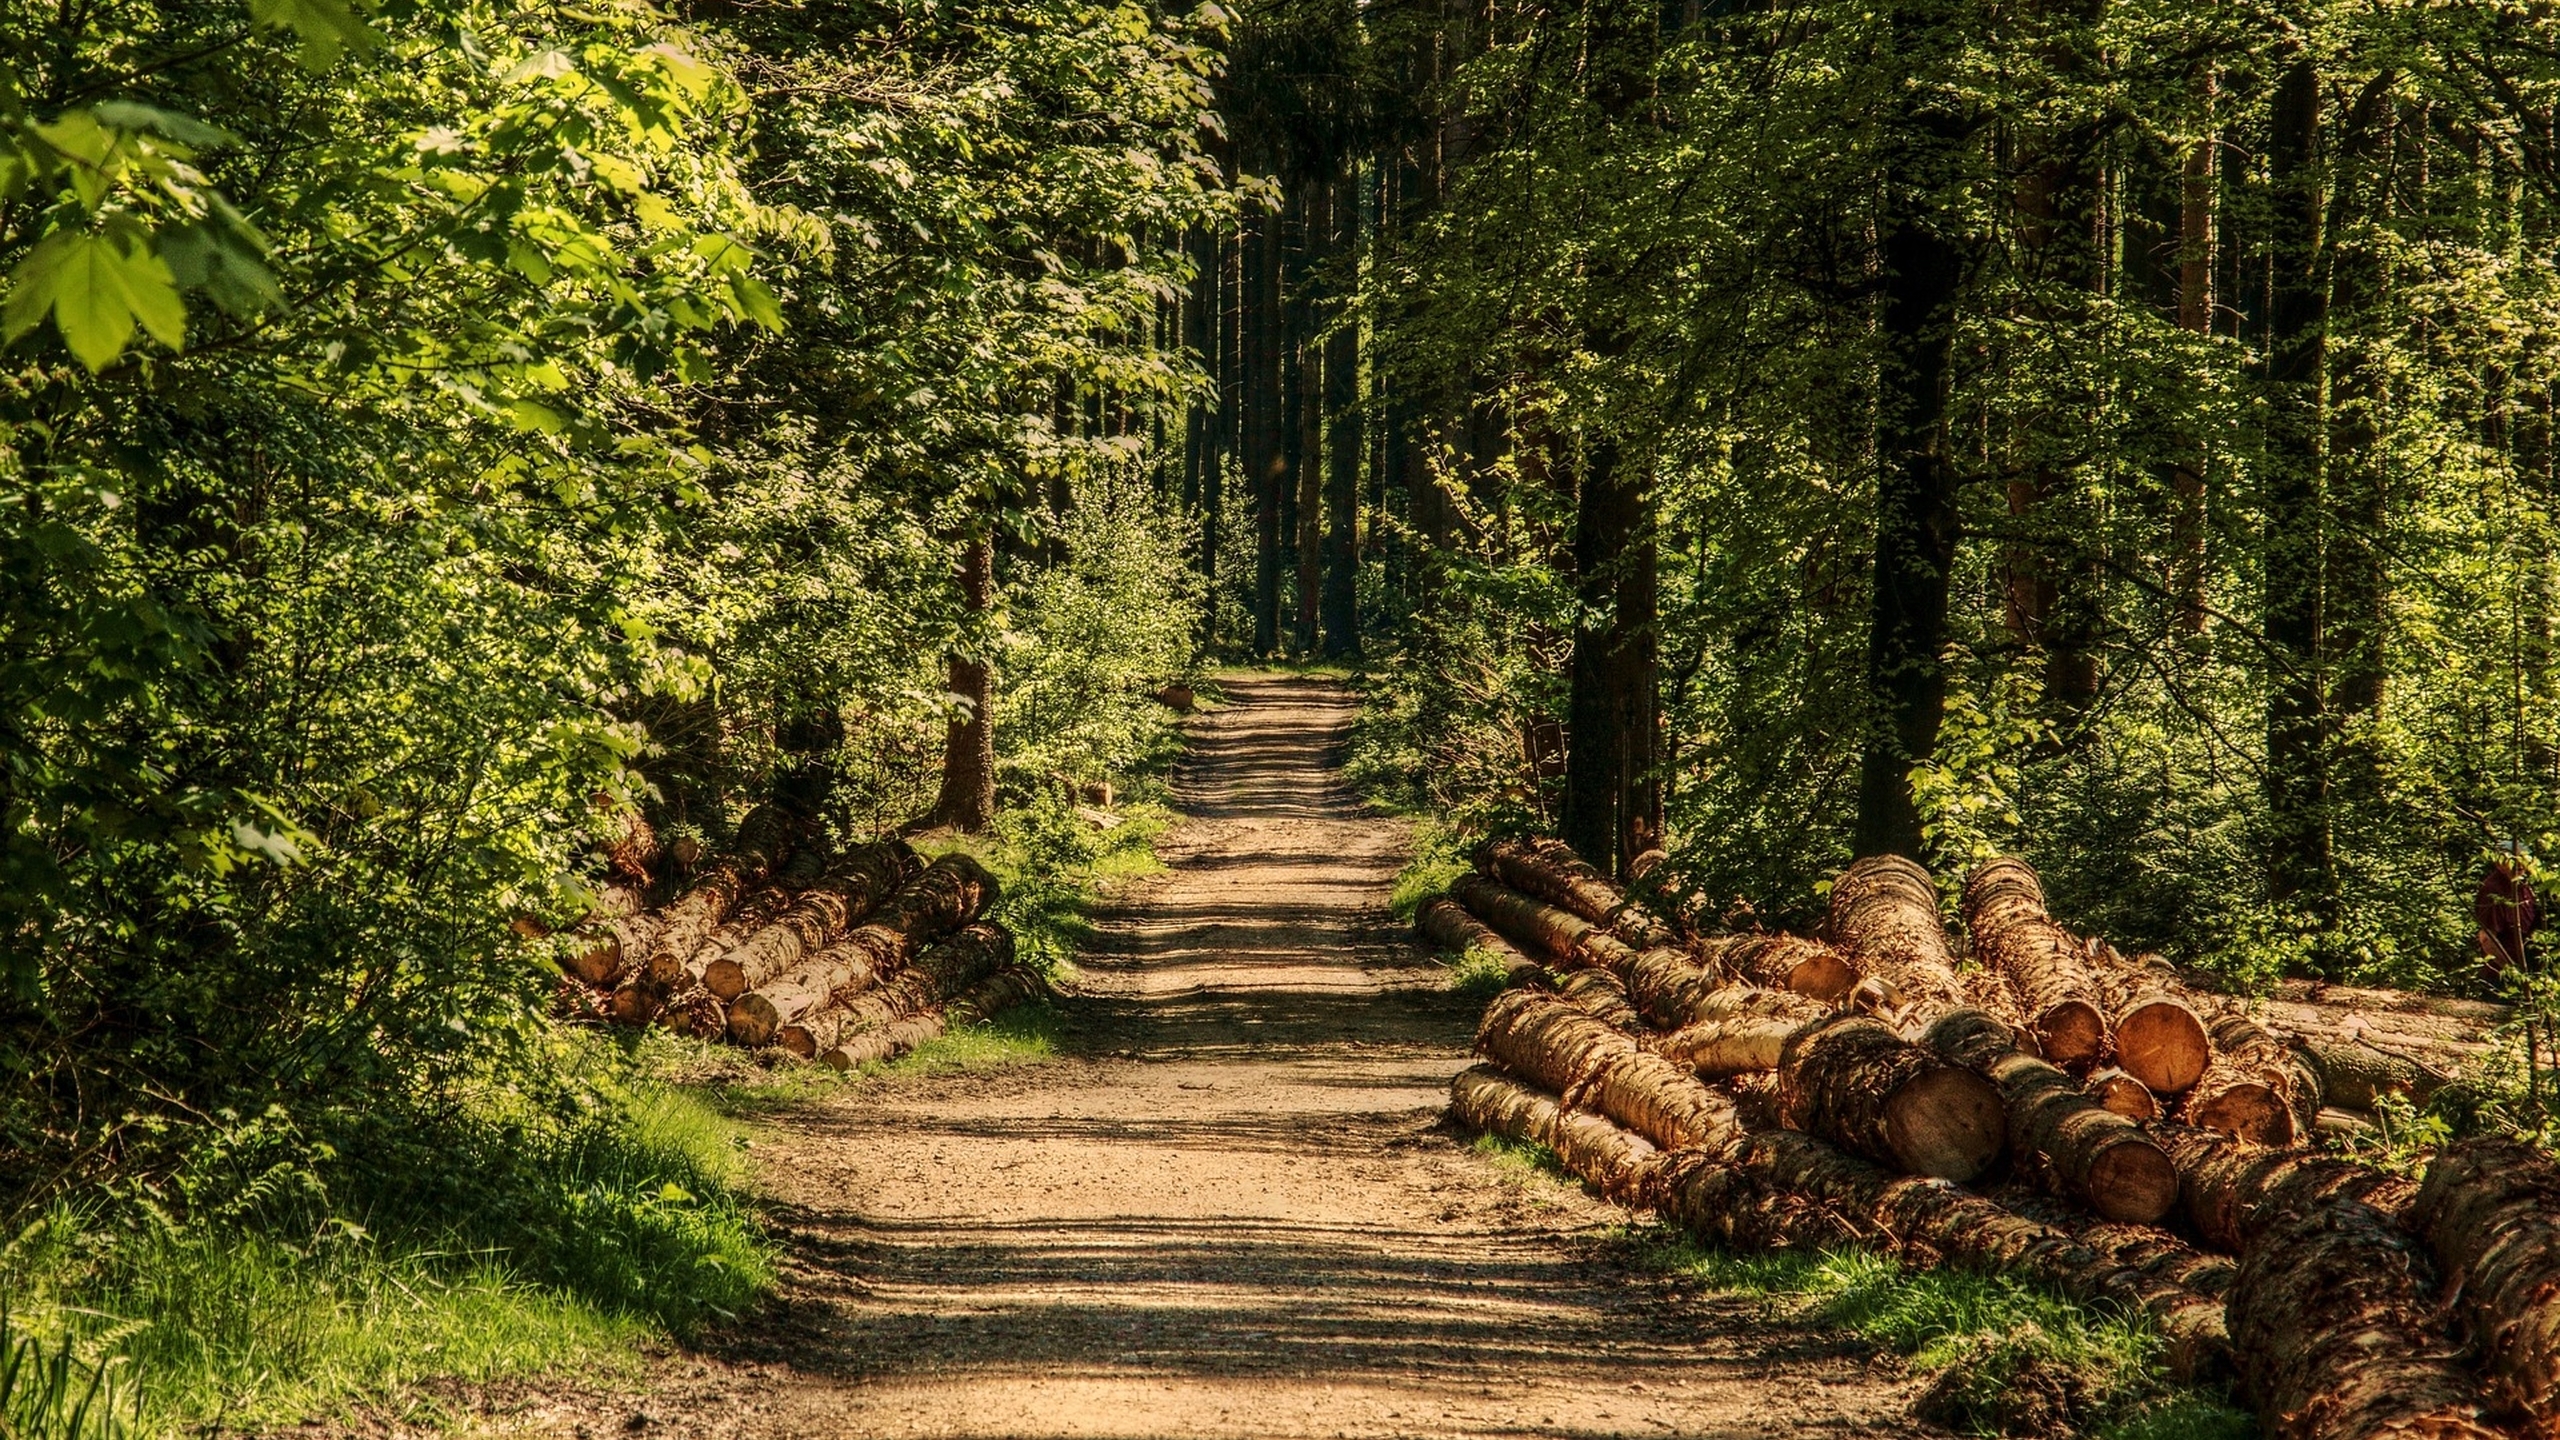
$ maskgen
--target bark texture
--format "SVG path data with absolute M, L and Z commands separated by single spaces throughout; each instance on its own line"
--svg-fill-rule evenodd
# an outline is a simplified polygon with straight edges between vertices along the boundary
M 1557 906 L 1545 904 L 1481 875 L 1466 875 L 1452 882 L 1448 893 L 1474 915 L 1522 947 L 1550 959 L 1572 963 L 1581 960 L 1583 941 L 1596 929 L 1590 922 Z
M 1641 948 L 1673 944 L 1676 938 L 1670 927 L 1626 893 L 1564 843 L 1552 839 L 1490 840 L 1476 850 L 1474 860 L 1479 870 L 1512 889 L 1567 910 L 1592 924 L 1615 931 L 1625 942 Z
M 2179 1169 L 2181 1216 L 2203 1244 L 2226 1253 L 2242 1254 L 2260 1231 L 2280 1215 L 2311 1209 L 2330 1200 L 2353 1200 L 2392 1216 L 2404 1212 L 2417 1188 L 2413 1182 L 2354 1162 L 2297 1151 L 2270 1150 L 2243 1143 L 2223 1134 L 2175 1124 L 2161 1124 L 2150 1132 Z
M 1967 1001 L 1950 954 L 1934 888 L 1926 871 L 1912 860 L 1890 854 L 1869 856 L 1854 863 L 1834 881 L 1823 937 L 1844 951 L 1859 969 L 1890 987 L 1889 1003 L 1925 1021 Z
M 2108 1220 L 2148 1225 L 2169 1213 L 2178 1197 L 2178 1176 L 2170 1158 L 2132 1123 L 2089 1098 L 2074 1079 L 2055 1066 L 2018 1052 L 2006 1027 L 1980 1010 L 1965 1009 L 1944 1014 L 1928 1031 L 1924 1042 L 1944 1059 L 1978 1073 L 1996 1085 L 2006 1105 L 2007 1130 L 2012 1146 L 2043 1156 L 2058 1187 Z
M 1416 912 L 1416 930 L 1425 940 L 1444 950 L 1461 954 L 1479 951 L 1493 955 L 1503 963 L 1510 983 L 1519 983 L 1540 971 L 1541 967 L 1449 896 L 1443 895 L 1428 898 Z
M 1722 965 L 1750 984 L 1799 994 L 1828 1005 L 1843 1004 L 1860 978 L 1857 968 L 1837 948 L 1819 941 L 1788 934 L 1734 936 L 1718 945 L 1718 957 Z
M 803 960 L 845 934 L 851 926 L 872 913 L 887 897 L 916 876 L 923 863 L 903 841 L 858 847 L 837 861 L 819 883 L 801 892 L 771 923 L 704 965 L 703 986 L 725 1002 L 791 971 Z
M 2211 1041 L 2197 1003 L 2170 967 L 2156 956 L 2125 957 L 2101 942 L 2093 951 L 2106 1001 L 2116 1064 L 2158 1096 L 2176 1096 L 2188 1090 L 2202 1077 L 2212 1058 Z
M 1981 1174 L 2001 1153 L 2007 1137 L 2002 1097 L 1990 1083 L 1970 1071 L 1947 1064 L 1872 1017 L 1841 1013 L 1800 1029 L 1789 1036 L 1781 1062 L 1778 1104 L 1784 1124 L 1825 1138 L 1851 1152 L 1910 1173 L 1963 1183 Z
M 2424 1240 L 2447 1277 L 2461 1281 L 2460 1308 L 2485 1363 L 2495 1399 L 2530 1416 L 2540 1436 L 2560 1435 L 2560 1168 L 2534 1147 L 2501 1137 L 2479 1137 L 2451 1145 L 2433 1161 L 2410 1212 L 2410 1226 Z
M 2103 1059 L 2109 1039 L 2100 984 L 2088 960 L 2086 944 L 2050 918 L 2037 876 L 2021 859 L 2006 857 L 1987 862 L 1968 879 L 1962 895 L 1963 918 L 1973 942 L 1973 958 L 2003 975 L 2015 990 L 2019 1007 L 2043 1057 L 2056 1066 L 2085 1071 Z
M 2295 1113 L 2296 1073 L 2288 1051 L 2267 1032 L 2237 1011 L 2227 1011 L 2210 1022 L 2215 1051 L 2206 1072 L 2185 1095 L 2179 1116 L 2185 1123 L 2269 1146 L 2292 1145 L 2302 1128 Z
M 2412 1240 L 2373 1207 L 2350 1200 L 2329 1200 L 2277 1213 L 2245 1251 L 2228 1300 L 2228 1324 L 2246 1386 L 2271 1440 L 2487 1440 L 2503 1432 L 2484 1421 L 2485 1399 L 2477 1378 L 2459 1364 L 2431 1305 L 2432 1270 Z

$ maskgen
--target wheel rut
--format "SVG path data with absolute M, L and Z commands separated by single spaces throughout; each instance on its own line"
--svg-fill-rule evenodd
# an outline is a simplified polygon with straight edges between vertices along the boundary
M 699 1350 L 661 1360 L 636 1411 L 552 1411 L 545 1429 L 755 1437 L 1700 1436 L 1909 1435 L 1911 1381 L 1858 1344 L 1631 1266 L 1618 1211 L 1559 1185 L 1509 1176 L 1442 1127 L 1447 1081 L 1467 1060 L 1475 1005 L 1440 989 L 1438 968 L 1407 945 L 1384 905 L 1408 839 L 1403 824 L 1366 811 L 1343 785 L 1338 762 L 1354 701 L 1339 684 L 1288 676 L 1231 682 L 1231 703 L 1194 721 L 1164 873 L 1116 898 L 1063 1006 L 1060 1056 L 1006 1072 L 893 1078 L 768 1124 L 755 1152 L 790 1229 L 785 1285 L 773 1304 Z

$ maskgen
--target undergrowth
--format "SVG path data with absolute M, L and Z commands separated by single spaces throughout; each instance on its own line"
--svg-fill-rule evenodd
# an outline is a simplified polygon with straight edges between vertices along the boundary
M 2161 1365 L 2161 1338 L 2139 1318 L 2087 1307 L 2017 1277 L 1953 1268 L 1909 1269 L 1887 1258 L 1863 1251 L 1739 1253 L 1704 1247 L 1665 1232 L 1638 1237 L 1639 1259 L 1650 1269 L 1685 1276 L 1723 1293 L 1758 1297 L 1778 1311 L 1859 1334 L 1906 1356 L 1930 1385 L 1916 1408 L 1922 1417 L 1968 1435 L 2093 1436 L 2108 1440 L 2248 1440 L 2257 1434 L 2253 1420 L 2216 1394 L 2171 1383 Z
M 490 1077 L 436 1111 L 357 1107 L 305 1124 L 282 1111 L 208 1116 L 173 1173 L 109 1186 L 22 1222 L 0 1253 L 0 1292 L 12 1297 L 10 1342 L 115 1375 L 137 1436 L 285 1425 L 368 1401 L 433 1420 L 437 1403 L 414 1388 L 427 1379 L 481 1381 L 563 1368 L 628 1369 L 642 1339 L 691 1331 L 742 1310 L 773 1283 L 772 1253 L 747 1198 L 741 1130 L 710 1098 L 657 1078 L 650 1063 L 604 1036 L 556 1035 L 505 1084 Z M 22 1434 L 86 1433 L 11 1412 Z
M 1077 807 L 1046 791 L 1000 814 L 991 834 L 970 836 L 941 833 L 918 837 L 919 848 L 932 855 L 964 848 L 986 865 L 1002 885 L 1002 894 L 989 916 L 1014 932 L 1018 957 L 1054 980 L 1071 973 L 1071 956 L 1093 934 L 1089 916 L 1095 903 L 1113 888 L 1163 869 L 1154 845 L 1176 818 L 1164 802 L 1162 781 L 1149 777 L 1133 783 L 1132 793 L 1112 815 L 1117 823 L 1104 829 Z

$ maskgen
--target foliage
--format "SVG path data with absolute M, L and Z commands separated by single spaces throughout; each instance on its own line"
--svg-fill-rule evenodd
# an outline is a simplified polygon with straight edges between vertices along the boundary
M 2013 1277 L 1947 1268 L 1908 1270 L 1890 1260 L 1862 1251 L 1734 1253 L 1658 1234 L 1639 1238 L 1639 1253 L 1649 1268 L 1687 1276 L 1718 1290 L 1754 1296 L 1820 1323 L 1840 1326 L 1906 1355 L 1932 1382 L 1917 1407 L 1924 1417 L 1968 1434 L 2225 1435 L 2240 1440 L 2257 1433 L 2247 1416 L 2209 1395 L 2171 1388 L 2160 1369 L 2158 1336 L 2138 1320 L 2092 1311 Z

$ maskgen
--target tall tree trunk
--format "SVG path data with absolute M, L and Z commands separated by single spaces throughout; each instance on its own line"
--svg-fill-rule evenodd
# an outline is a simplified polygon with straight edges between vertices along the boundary
M 2273 899 L 2301 907 L 2315 928 L 2326 929 L 2334 890 L 2325 701 L 2320 666 L 2324 649 L 2322 575 L 2322 456 L 2325 403 L 2327 294 L 2322 262 L 2324 209 L 2319 167 L 2320 87 L 2312 59 L 2298 52 L 2280 73 L 2275 90 L 2269 163 L 2273 222 L 2269 350 L 2264 629 L 2277 658 L 2267 712 L 2266 800 L 2270 841 L 2269 874 Z
M 1294 581 L 1289 631 L 1292 649 L 1312 654 L 1316 640 L 1321 446 L 1320 352 L 1313 339 L 1314 322 L 1312 270 L 1329 193 L 1319 182 L 1291 181 L 1289 238 L 1284 261 L 1284 394 L 1282 500 L 1283 554 Z
M 1253 622 L 1254 653 L 1266 656 L 1279 648 L 1282 539 L 1281 493 L 1284 476 L 1282 381 L 1283 342 L 1281 268 L 1281 215 L 1267 212 L 1257 215 L 1246 239 L 1245 294 L 1241 328 L 1245 376 L 1244 458 L 1255 507 L 1256 541 Z
M 2199 81 L 2207 128 L 2190 144 L 2181 169 L 2178 268 L 2178 325 L 2190 334 L 2209 335 L 2213 332 L 2220 137 L 2214 113 L 2219 81 L 2209 68 Z M 2178 629 L 2187 634 L 2200 634 L 2204 628 L 2206 605 L 2208 506 L 2204 449 L 2198 437 L 2184 436 L 2179 443 L 2184 456 L 2173 477 L 2172 584 Z
M 956 573 L 960 597 L 973 623 L 948 658 L 948 688 L 961 704 L 948 722 L 941 790 L 927 824 L 976 834 L 992 824 L 995 806 L 995 773 L 992 714 L 992 668 L 986 654 L 982 622 L 994 599 L 992 534 L 982 531 L 964 540 Z
M 2337 234 L 2330 248 L 2330 326 L 2341 338 L 2330 346 L 2333 369 L 2326 470 L 2332 515 L 2323 557 L 2325 670 L 2330 678 L 2328 717 L 2336 787 L 2341 796 L 2370 798 L 2380 789 L 2379 758 L 2367 738 L 2340 734 L 2341 726 L 2378 717 L 2384 694 L 2386 570 L 2382 539 L 2387 527 L 2388 477 L 2381 445 L 2383 419 L 2390 405 L 2383 315 L 2389 281 L 2379 228 L 2389 217 L 2396 107 L 2390 92 L 2395 76 L 2387 72 L 2367 85 L 2343 127 L 2337 177 Z
M 1359 356 L 1357 328 L 1338 313 L 1339 324 L 1324 346 L 1324 407 L 1329 417 L 1325 483 L 1326 532 L 1323 538 L 1322 654 L 1333 659 L 1357 655 L 1361 646 L 1356 584 L 1361 561 L 1358 536 L 1360 471 L 1364 448 L 1358 401 Z M 1356 246 L 1359 217 L 1355 179 L 1348 164 L 1334 183 L 1332 251 L 1336 265 L 1347 271 Z
M 1908 772 L 1933 753 L 1944 714 L 1946 680 L 1941 654 L 1946 637 L 1950 577 L 1960 532 L 1957 481 L 1947 461 L 1945 423 L 1953 353 L 1953 317 L 1966 257 L 1948 227 L 1958 222 L 1931 198 L 1939 168 L 1965 141 L 1963 122 L 1950 113 L 1912 101 L 1898 125 L 1905 147 L 1888 174 L 1880 253 L 1884 277 L 1878 318 L 1882 348 L 1877 378 L 1877 488 L 1872 605 L 1866 680 L 1870 712 L 1861 764 L 1855 843 L 1860 854 L 1919 855 L 1922 835 Z M 1924 18 L 1915 5 L 1896 15 L 1899 46 L 1907 54 L 1919 49 Z

